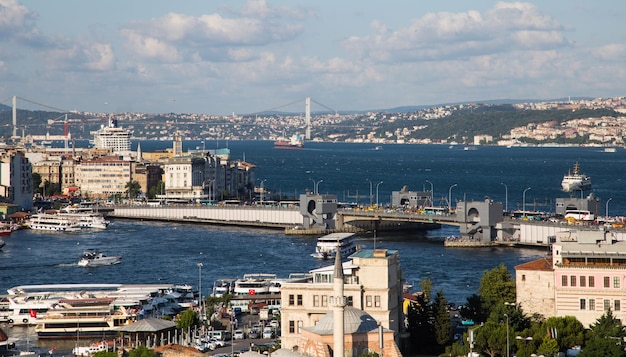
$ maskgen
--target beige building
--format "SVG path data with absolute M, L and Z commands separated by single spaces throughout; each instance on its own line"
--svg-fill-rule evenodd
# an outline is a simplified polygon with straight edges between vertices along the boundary
M 552 246 L 552 257 L 548 259 L 544 258 L 516 266 L 517 301 L 528 314 L 539 313 L 546 317 L 559 316 L 575 316 L 586 328 L 610 309 L 614 316 L 626 323 L 626 309 L 621 308 L 626 301 L 626 241 L 618 241 L 613 239 L 610 232 L 602 230 L 586 231 L 572 231 L 557 232 L 556 241 Z
M 384 329 L 392 331 L 391 341 L 395 339 L 393 346 L 395 346 L 399 337 L 402 315 L 402 275 L 399 263 L 399 251 L 379 249 L 377 250 L 362 250 L 351 256 L 350 260 L 342 264 L 343 282 L 343 291 L 342 295 L 345 300 L 345 311 L 353 309 L 371 317 L 374 325 L 380 324 Z M 309 283 L 284 283 L 281 289 L 281 343 L 283 348 L 289 349 L 300 348 L 300 352 L 311 340 L 311 334 L 326 335 L 328 326 L 319 326 L 319 322 L 329 323 L 325 317 L 331 308 L 336 315 L 337 295 L 334 291 L 334 280 L 336 267 L 330 266 L 311 271 L 314 279 Z M 372 333 L 371 328 L 357 330 L 365 335 L 358 337 L 346 337 L 346 341 L 351 339 L 362 340 Z M 390 351 L 398 348 L 389 346 Z
M 118 156 L 107 156 L 83 161 L 75 167 L 75 180 L 78 187 L 80 187 L 81 194 L 85 197 L 94 198 L 108 198 L 113 195 L 120 195 L 124 196 L 126 193 L 126 185 L 133 179 L 132 174 L 132 169 L 133 161 L 120 159 Z

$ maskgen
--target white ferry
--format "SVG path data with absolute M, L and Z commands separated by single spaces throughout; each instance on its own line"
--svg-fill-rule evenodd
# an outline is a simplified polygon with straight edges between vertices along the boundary
M 342 258 L 347 257 L 356 252 L 358 248 L 354 241 L 354 233 L 332 233 L 318 238 L 315 253 L 311 254 L 311 256 L 317 259 L 329 259 L 334 258 L 337 251 L 339 250 Z
M 75 224 L 81 228 L 106 229 L 111 221 L 106 220 L 102 214 L 94 211 L 89 207 L 80 207 L 68 206 L 59 210 L 58 215 L 62 217 L 67 217 L 75 221 Z
M 118 332 L 118 327 L 131 323 L 135 320 L 136 310 L 114 305 L 116 298 L 88 298 L 86 299 L 64 299 L 60 300 L 47 311 L 39 320 L 35 329 L 39 339 L 52 338 L 101 338 L 104 336 L 115 336 Z
M 220 297 L 226 294 L 230 294 L 231 293 L 234 286 L 234 283 L 235 279 L 222 278 L 215 281 L 213 287 L 213 291 L 211 295 L 212 296 L 216 297 Z
M 61 300 L 68 299 L 73 300 L 91 298 L 116 298 L 115 304 L 121 306 L 133 306 L 139 309 L 150 304 L 153 298 L 162 292 L 175 288 L 174 284 L 45 284 L 43 285 L 26 285 L 18 286 L 8 289 L 6 298 L 8 302 L 6 315 L 2 316 L 6 322 L 16 325 L 31 325 L 38 324 L 44 315 Z
M 28 228 L 36 230 L 67 232 L 80 231 L 81 229 L 75 218 L 62 216 L 56 214 L 42 213 L 35 214 L 28 218 L 25 223 Z
M 245 274 L 242 279 L 237 279 L 234 284 L 233 293 L 235 295 L 251 295 L 266 294 L 270 293 L 270 289 L 271 281 L 276 279 L 276 274 L 264 274 Z

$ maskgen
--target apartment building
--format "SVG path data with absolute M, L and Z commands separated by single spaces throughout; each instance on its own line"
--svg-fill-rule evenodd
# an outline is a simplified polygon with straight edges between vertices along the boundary
M 92 198 L 102 198 L 106 199 L 113 195 L 126 196 L 126 184 L 133 180 L 132 171 L 133 161 L 129 160 L 124 160 L 117 156 L 106 156 L 83 161 L 75 167 L 75 181 L 80 190 L 81 196 Z
M 552 248 L 552 255 L 550 259 L 541 259 L 516 266 L 517 301 L 527 314 L 540 313 L 546 317 L 557 316 L 574 316 L 586 327 L 593 323 L 610 308 L 615 316 L 626 323 L 626 309 L 622 308 L 626 300 L 626 241 L 616 241 L 609 231 L 602 230 L 594 231 L 573 231 L 557 232 L 556 242 Z
M 32 169 L 30 162 L 26 157 L 24 151 L 13 150 L 0 151 L 0 195 L 5 201 L 17 205 L 24 210 L 30 210 L 33 206 L 33 192 Z
M 347 262 L 342 263 L 344 284 L 342 294 L 345 301 L 346 312 L 357 310 L 367 314 L 385 329 L 393 331 L 397 343 L 403 319 L 402 312 L 402 275 L 399 263 L 399 254 L 397 250 L 376 249 L 378 250 L 364 249 L 351 256 Z M 334 284 L 335 268 L 331 265 L 310 271 L 313 276 L 312 282 L 300 283 L 284 283 L 281 288 L 281 343 L 283 348 L 292 349 L 302 343 L 302 335 L 305 330 L 312 331 L 322 321 L 326 321 L 325 317 L 336 304 L 337 295 L 334 291 Z

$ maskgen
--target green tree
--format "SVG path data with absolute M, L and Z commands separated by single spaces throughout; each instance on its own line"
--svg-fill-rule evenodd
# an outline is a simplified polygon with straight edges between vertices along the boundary
M 165 192 L 165 185 L 163 181 L 159 181 L 156 185 L 151 187 L 148 191 L 147 195 L 149 199 L 154 199 L 159 195 L 163 195 Z
M 475 351 L 482 351 L 492 357 L 499 355 L 502 356 L 506 356 L 507 339 L 506 324 L 492 321 L 488 321 L 482 326 L 474 330 L 475 336 Z
M 573 346 L 581 346 L 584 342 L 584 325 L 573 316 L 565 316 L 563 317 L 551 317 L 547 319 L 543 325 L 544 329 L 543 330 L 550 334 L 558 343 L 559 347 L 559 350 L 564 352 L 569 348 Z
M 100 351 L 93 354 L 93 357 L 116 357 L 118 356 L 116 352 L 112 351 Z
M 443 290 L 440 290 L 436 295 L 433 307 L 434 322 L 433 326 L 434 330 L 435 340 L 438 345 L 443 346 L 447 345 L 450 341 L 451 324 L 450 323 L 450 314 L 448 310 L 448 302 L 444 295 Z
M 155 354 L 154 350 L 150 349 L 149 349 L 145 346 L 142 345 L 128 352 L 128 357 L 153 357 L 156 355 Z
M 176 325 L 177 329 L 181 329 L 184 331 L 186 331 L 193 326 L 196 326 L 200 324 L 200 321 L 197 313 L 193 310 L 189 309 L 182 313 L 182 314 L 176 323 Z
M 549 356 L 554 356 L 559 350 L 558 342 L 553 338 L 545 338 L 537 350 L 537 353 L 542 355 Z
M 515 282 L 505 265 L 501 263 L 500 265 L 493 269 L 484 273 L 479 286 L 479 292 L 482 302 L 483 310 L 489 313 L 496 306 L 500 306 L 507 302 L 514 302 L 516 298 Z
M 32 174 L 33 188 L 33 192 L 36 193 L 41 193 L 41 189 L 42 179 L 41 175 L 38 173 L 34 173 Z
M 141 192 L 141 188 L 140 184 L 136 181 L 129 181 L 126 185 L 125 187 L 126 191 L 125 191 L 128 198 L 133 199 L 137 198 Z
M 480 296 L 476 294 L 472 294 L 471 296 L 467 297 L 465 305 L 461 308 L 460 313 L 463 318 L 472 320 L 476 323 L 481 323 L 487 321 L 487 315 L 484 310 L 482 301 Z
M 425 353 L 429 347 L 433 345 L 434 341 L 432 325 L 430 324 L 431 318 L 430 309 L 425 298 L 425 294 L 421 293 L 416 296 L 416 301 L 411 303 L 408 310 L 408 330 L 410 334 L 410 340 L 412 352 L 417 353 Z
M 433 284 L 430 278 L 427 277 L 422 280 L 421 280 L 419 284 L 422 290 L 423 294 L 427 304 L 431 303 L 432 296 L 432 292 Z
M 589 337 L 587 342 L 579 356 L 581 357 L 602 356 L 626 356 L 626 352 L 624 352 L 624 342 L 625 330 L 621 320 L 614 317 L 610 309 L 605 314 L 600 317 L 595 323 L 590 326 Z

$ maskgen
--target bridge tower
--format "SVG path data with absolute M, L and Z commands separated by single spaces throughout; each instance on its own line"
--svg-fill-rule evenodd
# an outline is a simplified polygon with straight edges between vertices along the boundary
M 303 226 L 305 229 L 320 230 L 336 229 L 337 203 L 337 195 L 321 194 L 315 194 L 308 191 L 304 194 L 300 194 L 300 212 L 303 217 Z
M 494 201 L 487 197 L 484 201 L 461 201 L 457 203 L 456 212 L 456 218 L 459 223 L 460 233 L 463 238 L 470 238 L 476 241 L 485 242 L 490 242 L 496 239 L 497 235 L 496 225 L 503 221 L 503 212 L 502 203 Z
M 311 139 L 311 119 L 310 114 L 311 102 L 311 98 L 306 96 L 305 101 L 305 123 L 306 125 L 305 138 L 307 141 Z
M 13 127 L 12 136 L 13 138 L 17 137 L 17 103 L 16 96 L 13 96 L 12 99 L 12 123 Z

